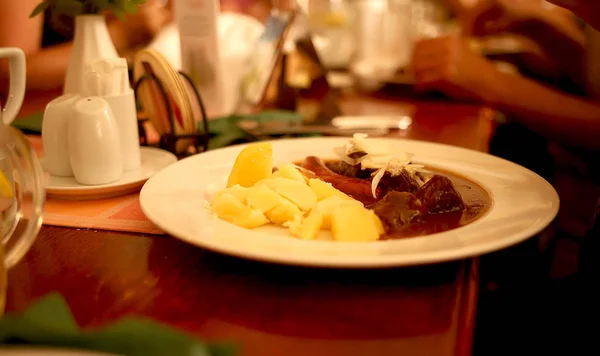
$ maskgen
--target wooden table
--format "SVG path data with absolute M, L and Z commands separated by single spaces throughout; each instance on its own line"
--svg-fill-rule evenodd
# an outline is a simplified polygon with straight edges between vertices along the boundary
M 468 260 L 418 268 L 365 271 L 322 270 L 288 267 L 247 261 L 219 255 L 188 245 L 166 236 L 151 236 L 51 227 L 45 226 L 33 247 L 22 262 L 9 272 L 7 311 L 21 311 L 36 299 L 52 291 L 59 291 L 70 304 L 76 319 L 83 327 L 101 325 L 124 316 L 141 315 L 158 320 L 202 338 L 233 341 L 239 344 L 243 355 L 328 355 L 470 355 L 471 351 L 478 286 L 478 260 Z M 480 150 L 486 149 L 491 129 L 490 113 L 476 106 L 431 100 L 425 101 L 397 94 L 393 90 L 366 97 L 356 94 L 344 97 L 342 106 L 347 114 L 391 113 L 414 109 L 414 125 L 406 131 L 396 132 L 391 136 L 437 141 Z

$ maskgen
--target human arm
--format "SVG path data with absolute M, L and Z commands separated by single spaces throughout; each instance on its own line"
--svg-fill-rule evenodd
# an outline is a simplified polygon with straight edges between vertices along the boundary
M 565 94 L 559 91 L 552 89 L 526 78 L 506 73 L 496 72 L 491 81 L 487 104 L 501 111 L 509 114 L 524 125 L 556 141 L 570 146 L 596 150 L 600 148 L 600 104 L 584 98 Z
M 440 91 L 454 97 L 480 101 L 507 114 L 524 125 L 552 139 L 565 144 L 583 148 L 600 149 L 600 105 L 591 101 L 561 93 L 526 78 L 498 71 L 491 62 L 471 51 L 464 40 L 456 36 L 423 41 L 416 45 L 411 66 L 414 73 L 416 88 L 423 91 Z

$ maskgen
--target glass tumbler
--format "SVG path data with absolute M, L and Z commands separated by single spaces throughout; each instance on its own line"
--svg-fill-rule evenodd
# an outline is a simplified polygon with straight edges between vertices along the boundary
M 354 28 L 357 47 L 350 69 L 353 74 L 359 79 L 377 82 L 383 82 L 392 78 L 398 70 L 404 67 L 409 63 L 412 49 L 411 19 L 411 0 L 355 0 L 353 3 L 357 14 Z
M 345 0 L 310 0 L 307 2 L 308 28 L 311 32 L 315 48 L 324 66 L 329 69 L 337 69 L 346 67 L 350 62 L 355 50 L 355 41 L 353 29 L 353 23 L 355 14 L 351 5 L 353 1 Z
M 19 111 L 24 98 L 26 74 L 24 53 L 21 49 L 12 47 L 0 48 L 0 57 L 8 60 L 10 80 L 8 98 L 3 110 L 0 104 L 0 253 L 0 316 L 3 312 L 5 303 L 7 284 L 7 270 L 12 267 L 22 258 L 32 245 L 41 227 L 45 197 L 43 169 L 35 153 L 26 137 L 18 130 L 9 126 Z
M 1 218 L 0 233 L 0 316 L 4 308 L 7 283 L 7 270 L 15 265 L 25 254 L 34 242 L 42 223 L 42 216 L 45 200 L 44 179 L 43 170 L 35 153 L 26 137 L 17 129 L 7 126 L 0 120 L 0 214 Z

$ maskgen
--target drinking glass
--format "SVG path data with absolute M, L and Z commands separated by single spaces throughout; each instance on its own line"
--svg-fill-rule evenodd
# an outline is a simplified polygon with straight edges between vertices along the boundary
M 6 288 L 6 276 L 7 270 L 15 265 L 25 254 L 34 242 L 42 223 L 42 215 L 45 199 L 43 170 L 35 153 L 27 140 L 21 132 L 0 122 L 0 214 L 1 218 L 0 227 L 0 316 L 4 308 Z
M 356 52 L 350 67 L 351 72 L 361 81 L 383 82 L 393 77 L 398 70 L 404 67 L 409 63 L 412 50 L 411 23 L 410 23 L 412 0 L 354 0 L 356 15 L 355 26 Z
M 448 20 L 449 14 L 447 6 L 440 0 L 411 0 L 411 15 L 410 19 L 412 36 L 413 41 L 418 41 L 419 39 L 439 37 L 446 32 L 444 26 Z
M 308 28 L 311 32 L 315 48 L 319 56 L 321 61 L 326 68 L 342 68 L 347 66 L 350 62 L 355 50 L 355 41 L 353 27 L 353 22 L 355 17 L 355 13 L 350 0 L 309 0 L 307 5 Z
M 10 86 L 7 104 L 4 110 L 0 109 L 0 259 L 0 316 L 4 309 L 7 284 L 7 270 L 15 265 L 25 254 L 33 243 L 40 229 L 45 198 L 43 169 L 35 153 L 26 137 L 18 130 L 9 126 L 19 110 L 22 102 L 25 90 L 25 57 L 21 49 L 11 48 L 0 48 L 0 57 L 9 59 L 10 77 Z

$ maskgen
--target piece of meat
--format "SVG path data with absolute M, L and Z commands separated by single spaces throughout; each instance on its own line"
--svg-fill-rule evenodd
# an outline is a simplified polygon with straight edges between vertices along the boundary
M 418 199 L 420 199 L 429 212 L 434 214 L 455 211 L 464 210 L 465 206 L 464 202 L 459 194 L 454 187 L 450 179 L 444 176 L 438 175 L 434 175 L 430 180 L 419 189 L 416 195 Z
M 336 173 L 345 176 L 355 178 L 364 179 L 368 178 L 371 174 L 365 174 L 361 169 L 360 165 L 351 165 L 343 161 L 333 161 L 325 163 L 327 168 Z
M 341 160 L 337 161 L 326 162 L 326 165 L 329 169 L 338 174 L 350 177 L 364 179 L 369 179 L 374 171 L 375 170 L 369 169 L 363 170 L 360 164 L 351 165 Z M 349 155 L 349 157 L 353 159 L 357 159 L 367 155 L 363 152 L 356 152 Z
M 379 187 L 385 192 L 392 191 L 415 193 L 419 190 L 419 186 L 418 182 L 405 170 L 403 170 L 400 174 L 393 176 L 388 172 L 385 173 L 379 183 Z
M 426 211 L 422 203 L 414 194 L 406 192 L 390 191 L 380 200 L 371 206 L 370 207 L 380 219 L 384 225 L 386 231 L 395 230 L 403 226 L 416 221 L 424 215 Z
M 332 184 L 332 186 L 355 199 L 362 202 L 363 204 L 368 205 L 375 203 L 376 201 L 371 192 L 371 180 L 367 180 L 344 176 L 330 170 L 320 158 L 314 156 L 310 156 L 305 158 L 302 164 L 302 167 L 312 172 L 320 179 Z M 376 192 L 378 197 L 382 192 L 378 189 Z

